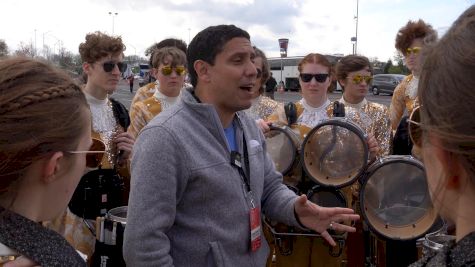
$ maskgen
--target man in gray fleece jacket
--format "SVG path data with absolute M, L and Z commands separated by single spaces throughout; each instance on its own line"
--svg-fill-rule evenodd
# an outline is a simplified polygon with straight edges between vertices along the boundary
M 127 266 L 264 266 L 270 250 L 261 232 L 259 216 L 261 212 L 270 218 L 290 225 L 310 228 L 318 232 L 331 243 L 335 244 L 325 229 L 329 228 L 341 231 L 354 231 L 354 228 L 338 223 L 347 220 L 355 220 L 359 218 L 351 209 L 339 208 L 323 208 L 312 203 L 304 196 L 298 197 L 282 183 L 282 176 L 277 172 L 267 152 L 264 137 L 253 121 L 240 111 L 250 107 L 257 73 L 253 60 L 255 56 L 248 33 L 232 25 L 211 26 L 200 32 L 190 43 L 187 56 L 191 82 L 194 88 L 184 93 L 180 103 L 156 117 L 141 131 L 135 145 L 132 163 L 132 179 L 123 252 Z

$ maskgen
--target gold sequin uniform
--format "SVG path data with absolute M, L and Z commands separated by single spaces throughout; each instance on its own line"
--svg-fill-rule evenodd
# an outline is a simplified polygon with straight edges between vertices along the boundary
M 407 110 L 407 115 L 411 114 L 414 108 L 418 106 L 417 92 L 418 82 L 418 78 L 411 74 L 406 77 L 395 89 L 392 97 L 391 104 L 389 110 L 391 124 L 391 128 L 394 132 L 396 130 L 404 113 L 405 110 Z
M 260 95 L 260 96 L 253 100 L 253 102 L 250 108 L 246 110 L 246 112 L 249 116 L 255 120 L 261 119 L 265 121 L 269 120 L 270 117 L 275 113 L 284 111 L 283 104 L 270 98 L 266 96 Z

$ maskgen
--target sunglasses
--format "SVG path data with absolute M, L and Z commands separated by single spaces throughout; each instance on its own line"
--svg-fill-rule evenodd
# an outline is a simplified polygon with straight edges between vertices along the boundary
M 310 82 L 314 77 L 317 82 L 321 83 L 325 82 L 329 76 L 329 74 L 320 73 L 316 74 L 302 73 L 301 72 L 300 77 L 303 82 Z
M 406 51 L 406 55 L 409 55 L 413 53 L 415 55 L 416 55 L 420 52 L 422 48 L 420 47 L 414 47 L 412 48 L 407 48 Z
M 414 145 L 421 147 L 422 141 L 422 126 L 420 118 L 420 108 L 419 106 L 415 108 L 414 109 L 410 116 L 407 120 L 408 124 L 408 130 L 410 138 Z
M 176 74 L 179 76 L 183 76 L 185 74 L 186 70 L 184 66 L 178 66 L 174 68 L 173 68 L 170 66 L 165 66 L 160 69 L 162 70 L 160 70 L 163 75 L 168 76 L 172 74 L 173 70 L 175 70 Z
M 126 72 L 125 71 L 127 68 L 127 64 L 123 62 L 117 62 L 117 63 L 112 61 L 108 61 L 103 63 L 103 70 L 106 72 L 110 72 L 114 70 L 116 64 L 121 73 L 122 72 Z
M 86 166 L 89 168 L 95 168 L 99 167 L 102 161 L 105 151 L 105 144 L 100 140 L 93 138 L 92 141 L 93 141 L 91 147 L 86 151 L 66 151 L 67 153 L 72 154 L 86 154 Z
M 356 75 L 352 78 L 352 81 L 356 84 L 360 84 L 364 81 L 365 81 L 367 85 L 368 84 L 372 81 L 373 77 L 372 76 Z
M 258 78 L 258 79 L 262 77 L 262 70 L 258 68 L 256 68 L 257 72 L 257 74 L 256 78 Z

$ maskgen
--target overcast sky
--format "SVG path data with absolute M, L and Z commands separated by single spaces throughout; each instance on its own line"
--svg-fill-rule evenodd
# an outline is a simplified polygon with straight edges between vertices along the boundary
M 301 56 L 311 52 L 330 54 L 352 54 L 351 36 L 355 36 L 356 28 L 355 21 L 357 0 L 168 0 L 42 0 L 1 0 L 0 21 L 0 39 L 4 39 L 11 51 L 15 50 L 21 42 L 35 44 L 40 54 L 43 44 L 56 50 L 61 43 L 67 50 L 78 54 L 78 47 L 87 33 L 99 30 L 110 34 L 121 35 L 127 47 L 126 55 L 138 54 L 143 57 L 145 49 L 153 43 L 169 37 L 181 38 L 188 43 L 196 33 L 208 26 L 220 24 L 233 24 L 250 32 L 252 42 L 265 51 L 268 57 L 279 56 L 278 38 L 289 38 L 288 56 Z M 411 20 L 422 19 L 430 23 L 441 35 L 465 9 L 474 4 L 475 0 L 359 0 L 358 41 L 358 53 L 370 57 L 375 57 L 384 62 L 395 55 L 394 41 L 397 30 Z M 109 12 L 118 13 L 110 16 Z

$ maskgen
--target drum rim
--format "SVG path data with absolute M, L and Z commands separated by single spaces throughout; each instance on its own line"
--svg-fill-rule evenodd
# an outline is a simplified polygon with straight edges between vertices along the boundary
M 347 118 L 330 118 L 318 124 L 306 135 L 301 147 L 301 163 L 305 173 L 314 182 L 320 185 L 328 187 L 334 187 L 338 189 L 348 186 L 352 184 L 362 176 L 365 172 L 368 164 L 367 163 L 369 159 L 369 148 L 366 140 L 367 134 L 355 123 Z M 317 179 L 312 176 L 306 166 L 305 161 L 305 150 L 307 142 L 314 132 L 326 125 L 330 125 L 339 126 L 346 128 L 350 130 L 363 140 L 364 148 L 364 153 L 365 163 L 355 176 L 350 180 L 344 183 L 338 184 L 327 184 L 323 183 Z
M 108 219 L 112 221 L 119 222 L 125 225 L 127 221 L 127 218 L 120 217 L 113 214 L 113 213 L 118 212 L 116 213 L 123 212 L 127 212 L 128 208 L 128 206 L 122 206 L 114 208 L 113 208 L 108 211 L 107 214 L 107 219 Z
M 290 142 L 293 149 L 292 150 L 292 157 L 291 164 L 289 164 L 289 166 L 280 173 L 284 176 L 290 172 L 296 161 L 297 155 L 297 150 L 298 148 L 294 143 L 291 136 L 290 135 L 288 128 L 284 126 L 285 127 L 281 127 L 271 125 L 270 128 L 269 126 L 271 132 L 273 130 L 283 132 L 291 142 Z M 274 164 L 275 166 L 275 161 Z
M 394 232 L 398 229 L 416 229 L 415 224 L 395 227 L 391 225 L 388 231 L 380 231 L 380 229 L 388 228 L 384 224 L 373 219 L 372 218 L 380 219 L 377 216 L 368 214 L 365 207 L 365 201 L 364 194 L 367 183 L 372 175 L 381 167 L 389 163 L 401 162 L 408 163 L 415 166 L 420 167 L 423 171 L 425 173 L 424 165 L 417 159 L 409 155 L 391 155 L 381 158 L 369 165 L 365 174 L 361 180 L 361 184 L 359 196 L 361 211 L 364 220 L 371 229 L 371 231 L 386 240 L 414 240 L 423 237 L 437 222 L 438 215 L 432 204 L 427 212 L 415 223 L 425 225 L 427 226 L 422 233 L 415 235 L 400 237 L 388 234 L 388 232 Z
M 329 192 L 335 193 L 336 196 L 341 200 L 343 200 L 345 209 L 347 206 L 348 208 L 348 201 L 342 191 L 337 188 L 328 186 L 316 185 L 314 185 L 307 193 L 307 198 L 310 202 L 311 195 L 312 197 L 315 193 L 324 191 Z

